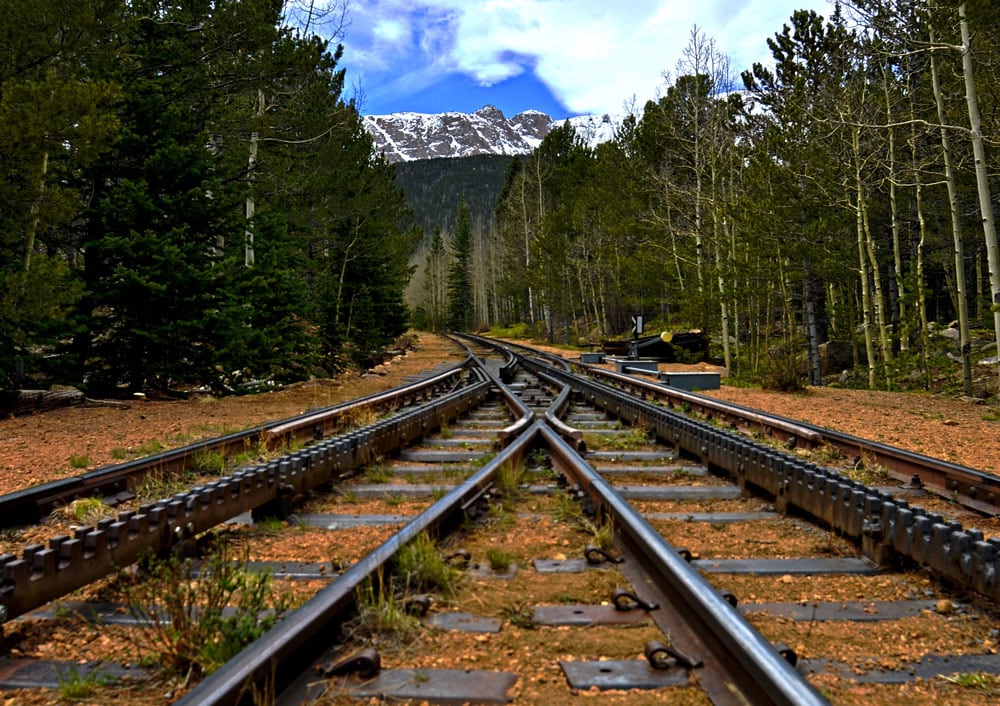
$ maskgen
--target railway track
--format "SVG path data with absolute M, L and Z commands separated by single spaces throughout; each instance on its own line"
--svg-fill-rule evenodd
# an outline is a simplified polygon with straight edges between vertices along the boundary
M 320 439 L 289 456 L 243 472 L 237 483 L 199 490 L 137 515 L 167 517 L 155 534 L 190 543 L 210 527 L 191 521 L 201 509 L 240 520 L 220 533 L 302 602 L 262 638 L 180 697 L 187 704 L 253 702 L 255 693 L 278 703 L 349 703 L 382 697 L 438 702 L 569 702 L 574 694 L 604 691 L 612 703 L 833 703 L 898 701 L 916 694 L 973 699 L 955 676 L 997 674 L 996 541 L 946 520 L 775 449 L 558 367 L 479 349 L 460 389 L 355 432 Z M 119 602 L 99 611 L 91 600 L 9 624 L 8 631 L 22 633 L 22 654 L 37 654 L 29 629 L 101 614 L 88 630 L 123 613 Z M 24 557 L 35 581 L 47 585 L 48 570 L 102 543 L 84 534 L 75 545 L 60 541 Z M 31 611 L 11 599 L 23 589 L 8 560 L 1 598 L 12 617 Z M 94 531 L 120 542 L 146 521 L 131 515 Z M 259 491 L 238 514 L 217 509 L 247 486 Z M 421 564 L 442 560 L 444 579 L 418 578 Z M 380 619 L 380 610 L 401 612 L 406 636 Z M 134 622 L 116 627 L 126 634 L 144 629 Z M 423 615 L 406 620 L 404 606 L 413 606 Z

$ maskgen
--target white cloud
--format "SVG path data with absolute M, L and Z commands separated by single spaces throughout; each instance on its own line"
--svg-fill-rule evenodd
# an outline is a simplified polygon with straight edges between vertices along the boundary
M 827 17 L 833 6 L 825 0 L 621 0 L 614 2 L 603 0 L 351 0 L 351 22 L 345 42 L 348 48 L 347 65 L 362 76 L 392 72 L 392 77 L 379 77 L 400 86 L 433 83 L 435 75 L 459 71 L 486 87 L 531 69 L 572 112 L 620 112 L 623 103 L 635 95 L 640 104 L 662 90 L 664 72 L 672 74 L 695 24 L 729 58 L 736 73 L 759 61 L 771 60 L 765 40 L 781 30 L 794 10 L 807 5 Z

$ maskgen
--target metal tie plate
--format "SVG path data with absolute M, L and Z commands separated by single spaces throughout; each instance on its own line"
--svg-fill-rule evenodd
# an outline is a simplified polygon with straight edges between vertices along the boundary
M 912 600 L 908 601 L 870 601 L 807 603 L 746 603 L 739 606 L 739 611 L 745 615 L 762 612 L 799 621 L 839 621 L 872 622 L 887 620 L 895 620 L 918 615 L 924 611 L 936 611 L 938 602 L 934 600 Z
M 874 575 L 880 573 L 879 567 L 871 561 L 865 558 L 838 557 L 826 559 L 707 559 L 691 561 L 692 566 L 698 570 L 710 573 L 727 573 L 765 575 L 797 575 L 830 574 Z
M 473 633 L 483 633 L 494 634 L 500 632 L 503 623 L 499 619 L 477 616 L 473 614 L 462 612 L 450 612 L 434 613 L 427 617 L 427 624 L 439 629 Z
M 578 626 L 631 624 L 645 620 L 648 616 L 648 612 L 644 610 L 633 610 L 625 611 L 619 610 L 613 605 L 547 605 L 533 607 L 533 621 L 539 624 L 554 626 Z
M 571 687 L 575 689 L 586 690 L 595 687 L 601 690 L 654 689 L 663 687 L 687 685 L 689 679 L 689 671 L 685 667 L 675 666 L 664 669 L 655 669 L 646 661 L 632 660 L 584 661 L 561 661 L 559 663 L 564 672 Z
M 954 674 L 973 674 L 980 673 L 1000 675 L 1000 654 L 969 654 L 967 655 L 926 655 L 920 661 L 907 663 L 897 670 L 876 667 L 866 672 L 862 671 L 856 666 L 830 660 L 820 659 L 799 660 L 797 668 L 800 673 L 805 674 L 839 673 L 843 678 L 862 683 L 902 684 L 912 682 L 918 679 L 931 679 L 935 677 Z M 877 665 L 884 657 L 871 657 L 871 663 Z
M 381 671 L 377 677 L 363 680 L 354 679 L 334 680 L 349 694 L 363 698 L 376 698 L 394 701 L 410 700 L 430 702 L 436 704 L 504 704 L 508 702 L 507 692 L 517 680 L 517 675 L 509 672 L 470 670 L 424 669 L 392 669 Z

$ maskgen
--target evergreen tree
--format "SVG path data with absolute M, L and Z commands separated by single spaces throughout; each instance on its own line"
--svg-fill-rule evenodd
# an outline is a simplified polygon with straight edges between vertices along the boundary
M 436 331 L 441 329 L 444 324 L 445 312 L 445 306 L 447 299 L 446 283 L 447 263 L 447 252 L 441 228 L 437 227 L 433 232 L 426 254 L 424 276 L 426 324 L 430 330 Z
M 456 214 L 456 226 L 451 245 L 451 252 L 453 260 L 448 272 L 448 304 L 447 325 L 449 329 L 456 331 L 470 331 L 473 324 L 473 291 L 470 270 L 473 244 L 472 239 L 472 229 L 468 206 L 463 195 L 460 199 Z
M 842 193 L 838 186 L 844 183 L 845 160 L 832 158 L 843 143 L 830 144 L 835 135 L 820 119 L 833 114 L 843 85 L 851 71 L 850 57 L 854 42 L 838 10 L 828 23 L 814 11 L 797 10 L 792 16 L 792 24 L 767 41 L 775 60 L 774 71 L 759 64 L 743 74 L 744 84 L 755 100 L 767 107 L 771 117 L 760 148 L 771 150 L 770 161 L 781 182 L 792 186 L 792 192 L 776 191 L 772 197 L 784 223 L 779 253 L 790 265 L 782 275 L 783 309 L 787 318 L 786 332 L 806 331 L 809 382 L 821 384 L 821 365 L 818 346 L 826 337 L 826 283 L 842 280 L 842 264 L 850 261 L 847 212 L 830 206 L 830 193 Z
M 89 317 L 87 360 L 94 361 L 89 371 L 94 387 L 127 386 L 129 390 L 164 389 L 177 380 L 210 381 L 214 378 L 213 352 L 221 345 L 220 332 L 227 328 L 220 319 L 221 252 L 218 246 L 233 232 L 234 195 L 224 187 L 210 151 L 205 147 L 206 124 L 211 108 L 209 76 L 201 62 L 217 50 L 207 43 L 210 34 L 197 29 L 211 21 L 207 6 L 164 6 L 152 2 L 131 4 L 126 11 L 130 56 L 112 70 L 113 79 L 125 89 L 119 115 L 122 130 L 115 146 L 92 166 L 88 174 L 95 191 L 88 217 L 86 253 L 87 308 L 100 314 Z
M 70 227 L 81 210 L 79 172 L 112 143 L 117 126 L 111 107 L 117 93 L 115 85 L 94 77 L 94 68 L 109 50 L 101 41 L 102 24 L 113 25 L 115 0 L 80 1 L 44 0 L 28 5 L 10 0 L 0 0 L 0 386 L 23 384 L 23 375 L 51 375 L 65 367 L 65 358 L 58 355 L 63 341 L 73 334 L 72 312 L 82 288 L 70 262 L 78 256 L 80 244 Z

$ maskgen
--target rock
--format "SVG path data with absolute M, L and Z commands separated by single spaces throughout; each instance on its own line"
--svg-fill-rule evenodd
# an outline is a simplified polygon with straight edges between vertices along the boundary
M 935 612 L 944 615 L 948 615 L 955 612 L 955 606 L 949 599 L 939 599 L 935 606 Z

